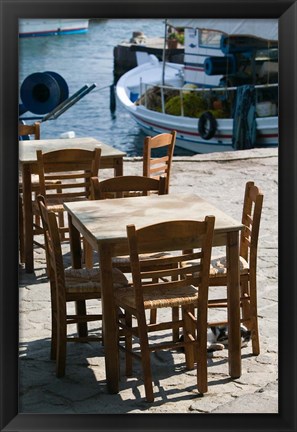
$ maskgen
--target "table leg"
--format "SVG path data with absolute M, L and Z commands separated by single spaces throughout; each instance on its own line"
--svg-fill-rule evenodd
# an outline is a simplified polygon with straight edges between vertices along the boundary
M 22 170 L 23 192 L 23 197 L 24 219 L 24 235 L 25 239 L 24 243 L 25 249 L 25 269 L 27 273 L 32 273 L 34 270 L 33 247 L 33 222 L 32 199 L 31 174 L 31 170 L 29 165 L 24 164 Z
M 113 295 L 112 268 L 112 254 L 109 245 L 101 245 L 99 250 L 102 291 L 101 293 L 102 297 L 102 307 L 103 323 L 104 339 L 105 361 L 106 376 L 108 391 L 112 394 L 118 393 L 119 371 L 118 335 L 118 332 L 116 318 L 116 312 Z
M 227 264 L 228 268 L 227 273 L 228 277 L 227 284 L 228 312 L 228 340 L 229 362 L 229 373 L 232 378 L 239 378 L 241 375 L 241 352 L 240 329 L 240 292 L 239 285 L 240 281 L 239 270 L 239 234 L 236 230 L 235 232 L 229 232 L 227 236 Z
M 82 268 L 81 261 L 81 251 L 80 234 L 77 229 L 73 226 L 72 221 L 71 215 L 69 213 L 68 216 L 70 244 L 72 263 L 73 268 Z M 87 337 L 88 333 L 87 322 L 77 323 L 77 330 L 80 337 Z M 86 304 L 84 300 L 80 301 L 76 301 L 76 313 L 79 315 L 86 315 Z

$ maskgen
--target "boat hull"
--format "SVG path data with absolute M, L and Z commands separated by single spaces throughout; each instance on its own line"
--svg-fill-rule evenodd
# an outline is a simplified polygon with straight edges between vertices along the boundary
M 135 109 L 131 108 L 127 110 L 145 134 L 153 136 L 160 133 L 165 133 L 174 130 L 177 132 L 176 141 L 176 146 L 195 153 L 208 153 L 226 151 L 231 151 L 235 150 L 232 144 L 233 126 L 233 119 L 221 119 L 217 120 L 217 131 L 213 138 L 206 140 L 202 139 L 198 131 L 198 119 L 178 117 L 180 116 L 162 115 L 161 113 L 150 111 L 143 107 L 137 107 Z M 278 145 L 278 129 L 277 125 L 278 121 L 277 117 L 257 118 L 256 122 L 257 126 L 257 138 L 255 147 L 274 147 Z
M 153 84 L 159 82 L 162 73 L 160 64 L 151 64 L 147 63 L 128 72 L 121 77 L 117 84 L 116 90 L 118 100 L 129 113 L 139 126 L 144 133 L 151 136 L 173 130 L 177 131 L 176 146 L 197 153 L 206 153 L 237 150 L 232 146 L 233 126 L 233 118 L 217 119 L 217 129 L 215 134 L 211 139 L 206 140 L 201 137 L 198 131 L 198 118 L 193 118 L 166 114 L 146 108 L 144 105 L 136 105 L 134 102 L 137 96 L 142 93 L 139 84 L 140 77 L 146 82 Z M 274 147 L 278 145 L 278 116 L 270 116 L 268 117 L 258 117 L 256 121 L 257 135 L 255 147 Z M 166 81 L 168 85 L 178 86 L 178 82 L 182 87 L 181 67 L 179 64 L 174 72 L 174 68 L 171 64 L 168 69 L 169 73 L 166 77 Z
M 26 37 L 51 36 L 53 35 L 72 34 L 85 33 L 88 31 L 89 21 L 88 19 L 21 19 L 19 27 L 19 37 L 23 38 Z

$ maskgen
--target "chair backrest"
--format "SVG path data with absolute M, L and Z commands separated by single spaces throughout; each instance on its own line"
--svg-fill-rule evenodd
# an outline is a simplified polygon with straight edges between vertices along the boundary
M 256 266 L 258 241 L 260 224 L 262 210 L 263 200 L 263 195 L 260 191 L 258 187 L 252 182 L 248 182 L 246 183 L 242 217 L 242 223 L 245 227 L 241 232 L 240 251 L 240 255 L 247 261 L 249 262 L 250 266 Z
M 76 149 L 65 149 L 43 153 L 42 150 L 37 150 L 38 171 L 40 187 L 40 194 L 46 197 L 47 203 L 52 199 L 56 202 L 64 203 L 64 201 L 85 199 L 90 197 L 90 178 L 93 176 L 98 176 L 98 171 L 100 166 L 101 150 L 98 146 L 94 150 Z M 59 188 L 57 192 L 57 185 L 52 181 L 59 182 Z
M 19 136 L 34 135 L 34 139 L 39 140 L 40 138 L 40 124 L 39 122 L 35 122 L 35 123 L 31 125 L 27 125 L 19 124 L 18 127 L 18 134 Z
M 164 176 L 162 176 L 158 179 L 141 176 L 117 176 L 105 180 L 99 181 L 98 177 L 91 178 L 91 199 L 99 199 L 114 198 L 123 196 L 127 197 L 132 196 L 146 196 L 150 191 L 154 191 L 161 195 L 165 194 L 166 180 Z
M 127 232 L 129 247 L 131 269 L 133 281 L 135 299 L 137 307 L 143 308 L 143 290 L 157 289 L 165 293 L 171 290 L 182 288 L 191 284 L 199 288 L 199 300 L 198 313 L 207 314 L 209 275 L 215 216 L 206 216 L 204 221 L 189 221 L 181 220 L 165 222 L 144 227 L 137 230 L 134 225 L 127 225 Z M 150 257 L 146 259 L 140 258 L 140 254 L 164 252 L 165 251 L 175 251 L 169 256 Z M 164 300 L 166 303 L 166 294 Z
M 65 278 L 61 244 L 58 226 L 56 216 L 54 212 L 48 210 L 45 203 L 45 199 L 42 195 L 38 195 L 37 198 L 43 229 L 45 242 L 46 258 L 48 275 L 50 280 L 51 284 L 54 283 L 57 288 L 59 284 L 61 287 L 65 287 Z
M 160 175 L 165 175 L 166 179 L 166 193 L 170 192 L 169 191 L 169 186 L 171 171 L 172 162 L 176 138 L 176 132 L 172 131 L 171 133 L 164 133 L 157 135 L 153 137 L 148 136 L 145 138 L 143 152 L 143 175 L 148 177 L 159 178 Z M 156 150 L 162 149 L 163 147 L 166 152 L 164 156 L 158 157 L 155 156 Z

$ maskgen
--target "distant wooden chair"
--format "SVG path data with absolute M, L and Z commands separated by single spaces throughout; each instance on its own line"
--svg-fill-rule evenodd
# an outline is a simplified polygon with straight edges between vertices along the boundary
M 255 184 L 251 181 L 246 183 L 245 190 L 242 214 L 242 224 L 245 226 L 241 233 L 240 246 L 240 292 L 241 321 L 251 331 L 252 349 L 254 355 L 258 355 L 260 351 L 258 324 L 257 299 L 257 256 L 259 233 L 263 201 L 263 195 Z M 227 276 L 226 257 L 222 256 L 211 260 L 210 282 L 210 286 L 227 286 Z M 220 308 L 227 307 L 227 298 L 217 298 L 209 300 L 208 308 Z M 228 321 L 219 322 L 220 325 L 228 325 Z M 216 322 L 209 325 L 218 325 Z
M 23 200 L 22 196 L 23 190 L 22 178 L 20 176 L 19 187 L 19 236 L 20 258 L 20 262 L 25 262 L 24 241 L 24 229 L 23 204 Z M 24 137 L 28 136 L 31 140 L 31 136 L 35 141 L 40 139 L 40 122 L 36 122 L 33 124 L 28 125 L 26 124 L 18 124 L 18 133 L 19 137 Z M 40 226 L 40 222 L 39 215 L 35 213 L 33 225 L 33 241 L 37 246 L 44 248 L 44 246 L 34 238 L 34 236 L 38 235 L 42 233 Z M 31 187 L 32 191 L 35 196 L 40 193 L 39 184 L 39 177 L 35 174 L 31 174 Z M 47 184 L 55 185 L 57 191 L 59 190 L 59 186 L 60 182 L 53 180 L 48 180 Z
M 200 393 L 207 393 L 207 314 L 209 271 L 215 217 L 207 216 L 204 221 L 170 221 L 136 229 L 134 225 L 127 226 L 127 230 L 133 285 L 114 291 L 115 304 L 125 311 L 124 319 L 119 317 L 118 322 L 119 330 L 125 334 L 125 346 L 119 343 L 119 347 L 126 353 L 126 375 L 132 375 L 132 357 L 141 360 L 146 398 L 151 403 L 154 399 L 150 358 L 150 352 L 162 349 L 176 349 L 184 346 L 187 369 L 194 369 L 195 353 L 198 353 L 197 370 L 197 385 Z M 161 314 L 157 314 L 162 322 L 151 324 L 147 324 L 146 310 L 181 307 L 182 311 L 182 319 L 165 321 Z M 184 341 L 156 342 L 156 335 L 153 344 L 149 343 L 149 333 L 154 332 L 173 329 L 183 327 Z M 152 259 L 140 259 L 140 255 L 144 253 L 160 253 L 168 250 L 176 252 L 169 257 L 160 256 L 154 259 L 154 271 L 151 270 Z M 138 340 L 140 345 L 140 353 L 135 351 L 132 342 L 132 336 Z M 182 252 L 190 245 L 200 249 L 193 253 L 188 254 Z M 137 326 L 132 327 L 132 317 L 136 318 Z M 197 310 L 197 321 L 194 315 L 195 306 Z M 191 265 L 192 260 L 195 260 L 195 266 Z
M 69 201 L 81 201 L 89 199 L 91 195 L 90 186 L 90 180 L 92 176 L 98 176 L 98 171 L 100 166 L 101 152 L 101 148 L 97 147 L 93 150 L 77 149 L 71 148 L 43 153 L 42 150 L 37 150 L 38 173 L 39 179 L 39 191 L 45 198 L 48 209 L 53 211 L 59 215 L 59 227 L 61 239 L 64 239 L 65 233 L 69 231 L 68 226 L 65 225 L 64 216 L 65 212 L 63 203 Z M 59 182 L 59 190 L 54 190 L 57 186 L 49 184 L 49 180 Z
M 101 199 L 123 197 L 139 195 L 145 196 L 149 194 L 152 190 L 160 195 L 166 194 L 166 177 L 162 176 L 157 179 L 141 176 L 125 175 L 127 176 L 118 176 L 100 181 L 99 181 L 98 177 L 91 178 L 91 199 Z
M 166 180 L 166 193 L 169 193 L 170 179 L 172 163 L 175 145 L 176 137 L 176 132 L 172 131 L 171 133 L 163 133 L 152 137 L 148 136 L 145 138 L 143 150 L 143 175 L 148 177 L 157 178 L 161 175 L 165 176 Z M 166 153 L 162 156 L 156 156 L 156 150 L 159 154 L 162 150 Z
M 35 140 L 39 140 L 40 138 L 40 122 L 35 122 L 35 123 L 30 125 L 24 124 L 19 124 L 18 127 L 18 134 L 21 138 L 22 137 L 29 135 L 33 136 Z
M 24 228 L 23 205 L 23 200 L 22 196 L 23 190 L 22 180 L 20 177 L 19 184 L 19 241 L 20 261 L 22 264 L 25 260 L 24 237 Z M 40 140 L 40 123 L 36 121 L 33 125 L 18 124 L 18 133 L 19 137 L 29 136 L 33 136 L 34 140 Z M 34 192 L 38 191 L 38 183 L 34 177 L 32 180 L 32 191 Z
M 51 359 L 56 360 L 56 374 L 59 378 L 65 375 L 66 357 L 66 342 L 81 342 L 102 340 L 102 338 L 97 336 L 67 337 L 67 326 L 71 324 L 77 324 L 86 323 L 103 319 L 101 314 L 90 314 L 78 312 L 69 314 L 67 311 L 67 304 L 71 302 L 84 302 L 88 300 L 101 298 L 101 281 L 99 269 L 64 269 L 63 259 L 60 239 L 56 216 L 54 212 L 50 211 L 46 208 L 44 196 L 38 195 L 37 200 L 39 206 L 42 222 L 45 240 L 45 244 L 47 264 L 47 271 L 50 282 L 51 296 L 51 324 L 52 328 L 51 347 Z M 113 269 L 114 289 L 125 286 L 128 282 L 123 273 L 116 269 Z

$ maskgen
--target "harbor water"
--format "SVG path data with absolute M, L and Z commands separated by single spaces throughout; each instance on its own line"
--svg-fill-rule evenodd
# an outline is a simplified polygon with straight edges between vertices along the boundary
M 41 123 L 41 138 L 58 138 L 66 132 L 73 131 L 76 137 L 85 136 L 91 136 L 125 152 L 129 156 L 142 156 L 143 142 L 145 135 L 125 110 L 117 102 L 116 109 L 112 114 L 110 107 L 110 87 L 113 83 L 113 74 L 114 64 L 113 51 L 115 46 L 124 41 L 128 41 L 132 36 L 133 31 L 142 31 L 147 38 L 160 37 L 164 36 L 164 19 L 119 19 L 101 20 L 90 20 L 89 31 L 85 34 L 23 38 L 19 39 L 19 83 L 20 87 L 26 77 L 32 73 L 52 71 L 61 75 L 67 82 L 70 96 L 86 84 L 96 83 L 96 88 L 55 120 L 51 120 Z M 185 150 L 176 148 L 175 155 L 191 154 Z M 37 117 L 39 116 L 28 112 L 22 118 Z M 28 119 L 28 123 L 33 121 Z

